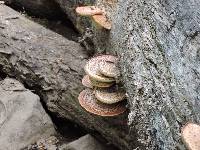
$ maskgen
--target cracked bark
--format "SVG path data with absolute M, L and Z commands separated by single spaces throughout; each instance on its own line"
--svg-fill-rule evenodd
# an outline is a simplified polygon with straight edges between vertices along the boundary
M 85 111 L 78 103 L 78 95 L 84 87 L 80 84 L 84 73 L 83 68 L 88 57 L 85 50 L 78 43 L 68 40 L 62 36 L 55 33 L 29 20 L 7 6 L 1 5 L 0 6 L 0 72 L 17 79 L 26 85 L 30 89 L 41 97 L 48 109 L 59 117 L 65 118 L 84 126 L 89 132 L 93 134 L 97 132 L 111 143 L 124 149 L 128 149 L 128 142 L 132 140 L 127 137 L 128 133 L 127 120 L 127 113 L 114 117 L 102 117 L 91 114 Z
M 196 123 L 200 123 L 200 59 L 199 55 L 200 49 L 199 23 L 200 1 L 170 0 L 129 0 L 125 1 L 119 0 L 116 12 L 113 16 L 113 28 L 111 31 L 111 36 L 110 43 L 112 47 L 111 51 L 117 52 L 121 59 L 121 69 L 125 85 L 129 98 L 130 109 L 129 118 L 130 134 L 135 134 L 137 142 L 132 148 L 145 149 L 161 149 L 165 150 L 172 149 L 185 149 L 180 138 L 180 129 L 186 122 L 191 121 Z

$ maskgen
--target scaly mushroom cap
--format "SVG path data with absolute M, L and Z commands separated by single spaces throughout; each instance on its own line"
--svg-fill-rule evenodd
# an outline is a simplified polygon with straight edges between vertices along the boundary
M 76 9 L 76 13 L 82 16 L 86 16 L 101 15 L 103 13 L 101 9 L 94 6 L 85 6 L 81 7 L 77 7 Z
M 90 78 L 90 79 L 100 82 L 113 82 L 116 80 L 113 78 L 107 77 L 101 74 L 99 70 L 99 63 L 102 61 L 108 61 L 113 62 L 117 61 L 117 57 L 110 55 L 100 55 L 102 56 L 98 56 L 91 59 L 87 62 L 84 69 L 85 69 L 86 74 L 88 74 Z
M 118 115 L 124 112 L 125 112 L 126 108 L 125 105 L 127 104 L 124 101 L 117 103 L 109 105 L 105 104 L 102 103 L 97 100 L 94 95 L 92 90 L 88 89 L 87 89 L 85 90 L 84 90 L 80 93 L 78 98 L 79 100 L 80 105 L 89 112 L 97 115 L 104 116 L 113 116 Z
M 97 99 L 103 103 L 108 104 L 113 104 L 118 102 L 124 100 L 126 96 L 125 97 L 125 93 L 124 90 L 117 90 L 115 86 L 114 86 L 110 88 L 99 88 L 95 90 L 95 96 Z
M 109 30 L 111 29 L 111 25 L 110 21 L 106 18 L 106 16 L 102 14 L 103 15 L 93 15 L 92 17 L 94 21 L 97 25 L 106 29 Z
M 115 78 L 120 75 L 120 72 L 117 66 L 116 67 L 116 63 L 105 61 L 101 61 L 99 65 L 99 67 L 100 73 L 108 77 L 112 77 Z
M 86 87 L 91 88 L 93 88 L 93 86 L 90 80 L 88 75 L 85 75 L 82 80 L 82 84 Z
M 186 124 L 182 129 L 182 138 L 184 142 L 189 150 L 200 150 L 200 126 L 196 124 L 190 123 Z

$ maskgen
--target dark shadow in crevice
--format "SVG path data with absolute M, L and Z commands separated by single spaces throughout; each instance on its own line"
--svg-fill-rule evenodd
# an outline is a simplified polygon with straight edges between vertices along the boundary
M 51 12 L 41 13 L 43 12 L 37 11 L 38 10 L 33 11 L 34 9 L 33 8 L 29 9 L 24 7 L 20 4 L 14 1 L 14 2 L 11 3 L 7 2 L 6 5 L 23 14 L 28 18 L 33 21 L 45 27 L 46 28 L 51 30 L 65 37 L 70 40 L 76 41 L 76 42 L 78 41 L 79 33 L 74 26 L 72 22 L 68 19 L 66 14 L 63 12 L 61 10 L 60 6 L 56 3 L 54 1 L 53 6 L 54 10 L 53 11 L 51 14 Z M 38 8 L 41 10 L 42 10 L 42 8 Z M 55 13 L 53 13 L 53 12 L 57 12 Z M 29 7 L 31 6 L 26 6 Z
M 3 67 L 0 65 L 0 80 L 2 80 L 6 78 L 7 76 L 2 70 Z

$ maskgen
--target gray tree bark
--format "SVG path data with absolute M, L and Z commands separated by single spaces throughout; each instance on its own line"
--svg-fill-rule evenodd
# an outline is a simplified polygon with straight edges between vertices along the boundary
M 180 132 L 181 128 L 186 122 L 191 121 L 196 123 L 200 123 L 200 38 L 199 34 L 200 30 L 199 22 L 200 1 L 180 0 L 175 1 L 171 0 L 121 0 L 115 1 L 115 7 L 108 7 L 111 5 L 103 0 L 99 0 L 96 2 L 99 7 L 105 7 L 108 12 L 108 17 L 112 22 L 113 27 L 110 32 L 103 30 L 99 30 L 93 27 L 94 37 L 93 41 L 98 52 L 117 53 L 120 57 L 122 77 L 127 91 L 130 111 L 128 116 L 129 122 L 129 132 L 126 130 L 111 129 L 104 131 L 95 126 L 95 128 L 105 136 L 109 135 L 107 139 L 124 149 L 161 149 L 165 150 L 172 149 L 185 149 L 180 137 Z M 101 118 L 95 119 L 90 117 L 94 122 L 102 123 L 101 120 L 111 121 L 113 119 Z M 55 107 L 62 108 L 66 104 L 60 102 L 61 98 L 59 97 Z M 70 98 L 74 100 L 78 93 L 73 90 L 66 94 L 74 93 Z M 70 13 L 74 14 L 74 9 L 77 5 L 73 4 L 73 9 L 67 9 Z M 88 114 L 84 118 L 91 126 L 94 124 L 87 120 Z M 67 115 L 58 109 L 63 117 Z M 77 118 L 83 123 L 85 122 L 81 118 Z M 65 3 L 60 1 L 56 0 L 61 4 Z M 111 136 L 111 132 L 117 132 Z M 120 119 L 115 122 L 119 123 Z
M 180 136 L 180 131 L 182 126 L 189 121 L 197 123 L 200 123 L 200 36 L 200 20 L 199 16 L 200 10 L 200 1 L 184 0 L 126 0 L 119 0 L 117 8 L 112 20 L 113 27 L 110 34 L 110 43 L 112 46 L 112 51 L 116 51 L 121 59 L 121 69 L 126 89 L 129 97 L 130 111 L 128 116 L 129 120 L 130 132 L 135 135 L 136 144 L 131 148 L 146 149 L 160 149 L 164 150 L 175 149 L 184 149 Z
M 59 35 L 25 18 L 17 12 L 6 6 L 0 4 L 0 72 L 17 79 L 24 83 L 27 87 L 39 95 L 46 105 L 49 110 L 63 118 L 69 119 L 85 127 L 90 133 L 98 133 L 110 142 L 123 149 L 129 149 L 129 143 L 131 140 L 128 135 L 127 116 L 127 112 L 116 117 L 101 117 L 89 113 L 82 108 L 78 102 L 78 96 L 80 92 L 84 87 L 80 84 L 84 73 L 83 68 L 88 57 L 85 50 L 77 43 L 70 41 Z

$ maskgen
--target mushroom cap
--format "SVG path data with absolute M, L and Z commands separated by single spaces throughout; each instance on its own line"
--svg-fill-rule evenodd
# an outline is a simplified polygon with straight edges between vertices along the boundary
M 99 26 L 104 28 L 108 30 L 110 30 L 112 25 L 111 24 L 109 20 L 107 19 L 105 15 L 101 14 L 102 15 L 93 15 L 92 17 L 95 23 Z
M 115 78 L 120 75 L 120 72 L 117 66 L 116 67 L 116 63 L 105 61 L 101 61 L 99 65 L 99 67 L 100 73 L 108 77 L 112 77 Z
M 188 149 L 193 150 L 200 150 L 200 126 L 196 124 L 192 123 L 187 123 L 182 129 L 182 138 Z
M 110 88 L 99 88 L 95 90 L 95 97 L 101 102 L 107 104 L 113 104 L 123 100 L 126 98 L 125 91 L 123 90 L 116 90 L 118 89 L 114 86 Z
M 80 93 L 78 98 L 79 100 L 80 105 L 89 112 L 97 115 L 104 116 L 115 116 L 120 114 L 126 111 L 126 103 L 123 101 L 118 103 L 107 105 L 109 104 L 105 104 L 98 101 L 95 97 L 92 90 L 91 89 L 88 89 L 84 90 Z
M 110 87 L 116 83 L 114 82 L 101 82 L 94 80 L 88 76 L 90 81 L 92 85 L 92 86 L 97 87 L 103 88 Z
M 93 88 L 93 86 L 91 82 L 91 80 L 90 80 L 88 75 L 85 75 L 82 80 L 82 84 L 86 87 L 91 88 Z
M 81 7 L 77 7 L 76 9 L 76 13 L 82 16 L 88 16 L 99 15 L 103 13 L 101 9 L 97 7 L 93 6 L 83 6 Z
M 100 61 L 109 61 L 113 62 L 117 61 L 117 57 L 110 55 L 100 55 L 102 56 L 98 56 L 91 59 L 87 62 L 84 69 L 87 75 L 89 75 L 90 79 L 101 82 L 113 82 L 116 80 L 113 78 L 107 77 L 101 74 L 99 70 L 99 65 Z

